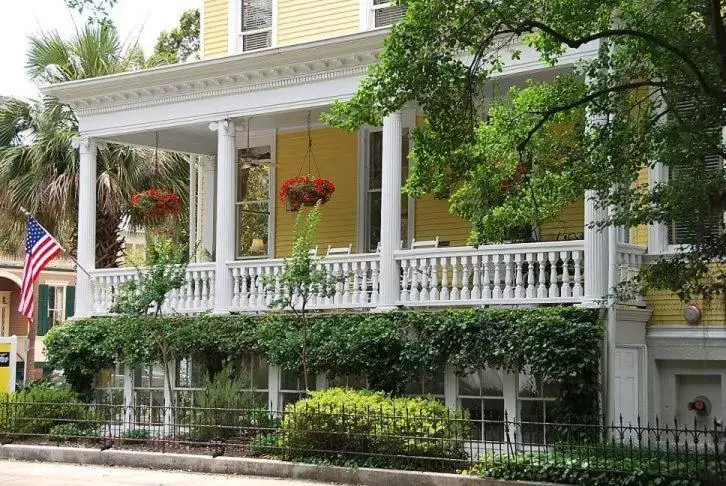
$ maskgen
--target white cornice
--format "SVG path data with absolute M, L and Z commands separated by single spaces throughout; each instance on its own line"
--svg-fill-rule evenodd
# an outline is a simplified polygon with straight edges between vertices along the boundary
M 79 115 L 95 114 L 182 101 L 284 87 L 364 73 L 378 58 L 386 32 L 377 31 L 351 35 L 328 40 L 277 48 L 271 48 L 248 53 L 115 75 L 51 85 L 43 88 L 42 92 L 72 106 Z

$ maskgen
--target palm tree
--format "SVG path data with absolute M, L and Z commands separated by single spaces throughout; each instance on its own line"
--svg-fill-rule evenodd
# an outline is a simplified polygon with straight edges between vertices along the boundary
M 36 216 L 50 231 L 59 234 L 69 248 L 76 248 L 76 229 L 79 161 L 70 141 L 78 134 L 77 121 L 71 109 L 51 99 L 28 101 L 0 96 L 0 202 L 2 206 L 2 237 L 11 249 L 26 222 L 16 208 L 23 206 Z M 129 196 L 165 181 L 164 185 L 181 196 L 185 203 L 188 197 L 188 166 L 186 160 L 177 154 L 162 152 L 155 154 L 150 150 L 112 144 L 99 148 L 97 172 L 97 203 L 96 266 L 102 268 L 117 266 L 123 245 L 120 229 L 127 212 Z M 144 67 L 144 56 L 136 44 L 123 47 L 112 24 L 86 25 L 70 39 L 63 39 L 56 32 L 42 33 L 30 39 L 27 69 L 29 76 L 40 85 L 112 74 Z

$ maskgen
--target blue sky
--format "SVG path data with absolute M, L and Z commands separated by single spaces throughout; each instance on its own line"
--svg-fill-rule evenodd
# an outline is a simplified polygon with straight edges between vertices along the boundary
M 76 24 L 82 25 L 82 21 L 72 15 L 67 9 L 63 0 L 0 0 L 0 4 L 3 8 L 3 14 L 0 18 L 0 45 L 5 46 L 0 56 L 3 72 L 0 78 L 0 95 L 36 98 L 38 94 L 37 87 L 27 79 L 25 72 L 25 54 L 27 47 L 27 36 L 41 30 L 57 30 L 64 34 L 73 33 Z M 112 18 L 119 28 L 122 40 L 129 41 L 138 38 L 147 53 L 152 49 L 157 35 L 162 30 L 167 30 L 174 27 L 183 11 L 190 8 L 199 8 L 203 0 L 119 0 L 112 12 Z

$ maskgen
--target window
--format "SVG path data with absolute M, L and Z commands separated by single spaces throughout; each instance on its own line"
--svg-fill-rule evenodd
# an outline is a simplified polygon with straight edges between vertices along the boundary
M 145 365 L 134 370 L 134 419 L 137 423 L 150 425 L 163 423 L 164 419 L 164 366 L 160 363 L 155 363 L 152 365 Z
M 270 212 L 271 162 L 271 146 L 249 148 L 238 150 L 236 211 L 237 239 L 237 258 L 259 258 L 268 255 L 269 249 Z
M 504 437 L 504 405 L 502 372 L 491 368 L 475 371 L 458 379 L 458 399 L 461 408 L 468 411 L 472 422 L 472 437 L 477 440 L 484 441 L 502 441 Z
M 272 0 L 242 0 L 241 17 L 241 51 L 246 52 L 266 48 L 272 46 Z
M 95 384 L 94 388 L 97 402 L 99 403 L 113 405 L 123 405 L 123 388 L 124 384 L 123 365 L 116 363 L 114 367 L 102 370 L 98 374 L 95 380 Z
M 383 138 L 382 131 L 371 131 L 369 135 L 366 171 L 365 215 L 366 219 L 366 252 L 376 252 L 380 241 L 381 215 L 381 190 L 383 166 L 383 157 L 382 146 Z M 408 246 L 409 218 L 409 199 L 407 195 L 401 194 L 401 228 L 402 244 L 404 248 Z M 408 158 L 409 146 L 409 139 L 408 130 L 405 129 L 402 135 L 402 182 L 408 178 L 409 164 Z
M 356 389 L 368 389 L 369 385 L 366 377 L 362 375 L 345 375 L 328 379 L 328 384 L 330 388 L 336 387 L 340 387 Z
M 371 20 L 370 24 L 372 28 L 379 28 L 391 25 L 402 19 L 406 12 L 406 7 L 401 5 L 395 5 L 389 0 L 373 0 L 371 14 Z
M 281 405 L 284 409 L 285 405 L 296 402 L 304 398 L 306 394 L 305 385 L 305 381 L 302 372 L 298 372 L 282 370 L 281 375 L 280 396 L 282 401 Z M 316 389 L 316 376 L 312 374 L 308 378 L 308 385 L 311 391 Z
M 42 336 L 57 323 L 61 322 L 72 316 L 74 312 L 75 287 L 71 286 L 55 285 L 39 285 L 38 292 L 38 312 L 37 323 L 38 327 L 37 331 L 38 335 Z
M 404 395 L 415 396 L 424 396 L 437 398 L 442 402 L 444 402 L 444 372 L 442 368 L 433 373 L 432 376 L 423 376 L 415 381 L 408 383 L 404 391 Z
M 550 424 L 554 421 L 559 393 L 559 386 L 555 383 L 549 383 L 527 373 L 521 373 L 519 377 L 518 395 L 519 407 L 519 420 L 521 424 L 520 434 L 524 444 L 540 444 L 547 443 L 549 434 Z

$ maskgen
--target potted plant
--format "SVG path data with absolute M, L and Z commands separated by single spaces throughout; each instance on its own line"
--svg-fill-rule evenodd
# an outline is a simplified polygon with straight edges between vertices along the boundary
M 283 182 L 279 192 L 280 201 L 287 204 L 289 211 L 297 211 L 303 206 L 314 206 L 318 201 L 322 204 L 328 203 L 335 191 L 335 187 L 333 183 L 328 180 L 318 177 L 314 177 L 309 175 L 288 178 Z
M 130 199 L 130 207 L 132 216 L 136 221 L 153 222 L 157 222 L 173 216 L 177 216 L 181 212 L 180 196 L 168 189 L 153 188 L 134 194 Z

